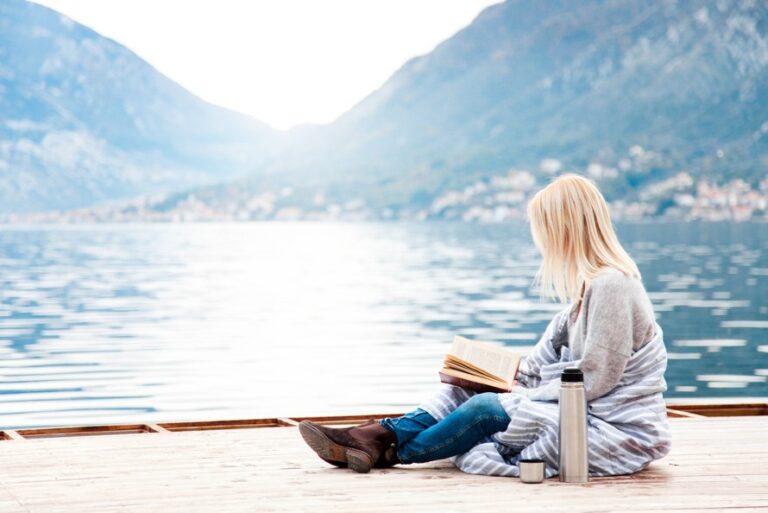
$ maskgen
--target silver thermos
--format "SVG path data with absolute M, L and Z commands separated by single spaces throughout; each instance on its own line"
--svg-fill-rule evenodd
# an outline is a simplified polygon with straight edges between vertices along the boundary
M 560 481 L 571 483 L 584 483 L 588 481 L 587 431 L 586 402 L 583 373 L 579 368 L 566 368 L 561 375 L 561 384 L 559 400 L 559 473 Z

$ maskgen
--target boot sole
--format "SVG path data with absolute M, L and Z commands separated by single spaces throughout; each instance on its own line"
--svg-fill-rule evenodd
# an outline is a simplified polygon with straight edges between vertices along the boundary
M 327 462 L 337 466 L 346 466 L 358 473 L 365 473 L 369 472 L 373 465 L 372 459 L 366 452 L 353 448 L 340 445 L 329 438 L 309 421 L 302 421 L 299 425 L 299 430 L 302 437 L 307 444 L 317 453 L 319 457 Z
M 354 471 L 360 473 L 367 473 L 370 471 L 374 464 L 372 459 L 366 452 L 351 448 L 347 448 L 347 452 L 346 454 L 348 467 Z

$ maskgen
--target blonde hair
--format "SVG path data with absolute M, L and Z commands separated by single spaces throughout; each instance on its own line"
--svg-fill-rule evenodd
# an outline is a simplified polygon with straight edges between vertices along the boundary
M 585 285 L 607 267 L 615 268 L 628 276 L 640 279 L 640 273 L 635 263 L 621 245 L 615 233 L 605 199 L 591 180 L 575 174 L 567 174 L 557 178 L 535 194 L 528 204 L 527 210 L 534 242 L 542 254 L 543 259 L 535 280 L 542 294 L 565 302 L 569 299 L 574 302 L 581 299 Z

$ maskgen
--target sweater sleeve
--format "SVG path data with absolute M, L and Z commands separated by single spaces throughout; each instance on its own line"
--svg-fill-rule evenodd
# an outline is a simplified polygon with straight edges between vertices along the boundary
M 584 350 L 579 366 L 584 374 L 585 393 L 587 401 L 601 397 L 615 388 L 620 381 L 632 353 L 635 304 L 633 300 L 634 295 L 632 289 L 626 285 L 628 278 L 622 276 L 609 278 L 595 283 L 591 289 L 591 295 L 583 306 L 588 312 L 586 327 Z

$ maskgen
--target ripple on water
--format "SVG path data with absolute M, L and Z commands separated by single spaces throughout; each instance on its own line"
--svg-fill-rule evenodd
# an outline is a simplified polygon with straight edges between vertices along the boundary
M 761 383 L 765 383 L 768 379 L 766 376 L 750 375 L 717 374 L 696 375 L 697 381 L 706 382 L 708 388 L 719 389 L 736 389 L 747 388 L 750 384 Z
M 673 345 L 680 347 L 702 347 L 707 348 L 708 351 L 713 352 L 720 351 L 721 348 L 730 348 L 747 346 L 747 339 L 689 339 L 687 340 L 674 340 Z
M 720 323 L 722 328 L 745 328 L 764 329 L 768 329 L 768 321 L 764 320 L 725 320 Z
M 732 382 L 749 383 L 764 383 L 768 378 L 764 376 L 750 375 L 715 374 L 707 374 L 705 375 L 697 375 L 696 379 L 700 381 Z
M 702 355 L 701 353 L 676 353 L 668 352 L 667 355 L 669 360 L 697 360 L 701 359 Z

